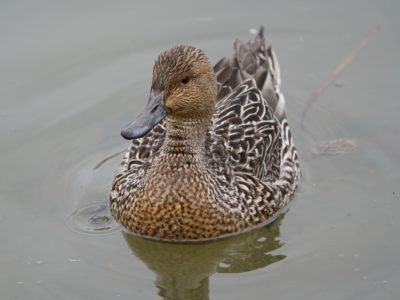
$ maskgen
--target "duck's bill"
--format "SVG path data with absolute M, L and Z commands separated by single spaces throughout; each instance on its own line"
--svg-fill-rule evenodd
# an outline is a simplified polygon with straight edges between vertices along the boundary
M 123 130 L 121 132 L 122 137 L 129 140 L 139 138 L 144 136 L 155 126 L 164 119 L 167 113 L 167 109 L 163 103 L 163 92 L 155 96 L 151 93 L 147 104 L 143 112 L 139 114 L 139 116 Z

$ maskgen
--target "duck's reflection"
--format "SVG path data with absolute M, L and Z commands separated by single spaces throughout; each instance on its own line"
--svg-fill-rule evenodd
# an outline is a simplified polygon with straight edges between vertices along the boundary
M 284 258 L 284 255 L 272 254 L 270 252 L 279 248 L 283 245 L 279 240 L 279 227 L 284 215 L 281 215 L 273 224 L 247 233 L 223 240 L 201 244 L 175 244 L 152 241 L 137 237 L 125 232 L 124 237 L 135 255 L 145 263 L 149 269 L 155 272 L 157 277 L 155 281 L 160 296 L 165 299 L 209 299 L 209 277 L 215 273 L 241 273 L 265 267 Z

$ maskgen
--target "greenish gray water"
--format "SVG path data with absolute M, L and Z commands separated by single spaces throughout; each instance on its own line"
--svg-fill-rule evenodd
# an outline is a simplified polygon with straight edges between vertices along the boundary
M 398 214 L 400 210 L 400 158 L 398 82 L 400 43 L 399 3 L 395 1 L 264 1 L 242 2 L 222 1 L 139 3 L 131 1 L 21 1 L 0 1 L 0 238 L 0 299 L 227 299 L 398 299 L 400 276 L 400 220 Z M 214 62 L 231 51 L 234 38 L 248 40 L 250 28 L 265 25 L 268 39 L 273 44 L 280 62 L 290 124 L 301 159 L 303 177 L 300 188 L 288 212 L 271 226 L 223 241 L 200 245 L 174 245 L 151 242 L 123 234 L 120 230 L 107 234 L 81 234 L 68 228 L 68 216 L 82 206 L 105 201 L 121 155 L 114 156 L 129 145 L 119 135 L 119 131 L 141 110 L 147 97 L 153 63 L 159 51 L 178 44 L 190 44 L 203 49 Z M 334 84 L 329 87 L 310 108 L 302 125 L 302 115 L 308 104 L 308 99 L 376 26 L 381 27 Z M 355 151 L 334 156 L 312 154 L 319 142 L 347 138 L 357 144 Z

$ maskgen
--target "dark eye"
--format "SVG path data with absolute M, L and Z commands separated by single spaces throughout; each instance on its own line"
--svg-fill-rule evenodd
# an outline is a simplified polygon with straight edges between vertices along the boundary
M 187 76 L 183 77 L 183 79 L 181 81 L 181 83 L 186 84 L 189 82 L 190 78 L 189 76 Z

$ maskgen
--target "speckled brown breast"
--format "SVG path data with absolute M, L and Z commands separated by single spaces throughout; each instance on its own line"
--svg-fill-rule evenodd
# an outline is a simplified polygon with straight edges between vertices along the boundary
M 191 164 L 185 164 L 181 167 L 156 168 L 149 172 L 149 179 L 131 196 L 133 201 L 126 201 L 124 207 L 113 211 L 121 221 L 123 226 L 134 233 L 157 239 L 183 241 L 211 239 L 226 235 L 233 234 L 245 227 L 245 223 L 240 214 L 222 210 L 218 205 L 212 190 L 208 188 L 208 174 L 205 174 Z

